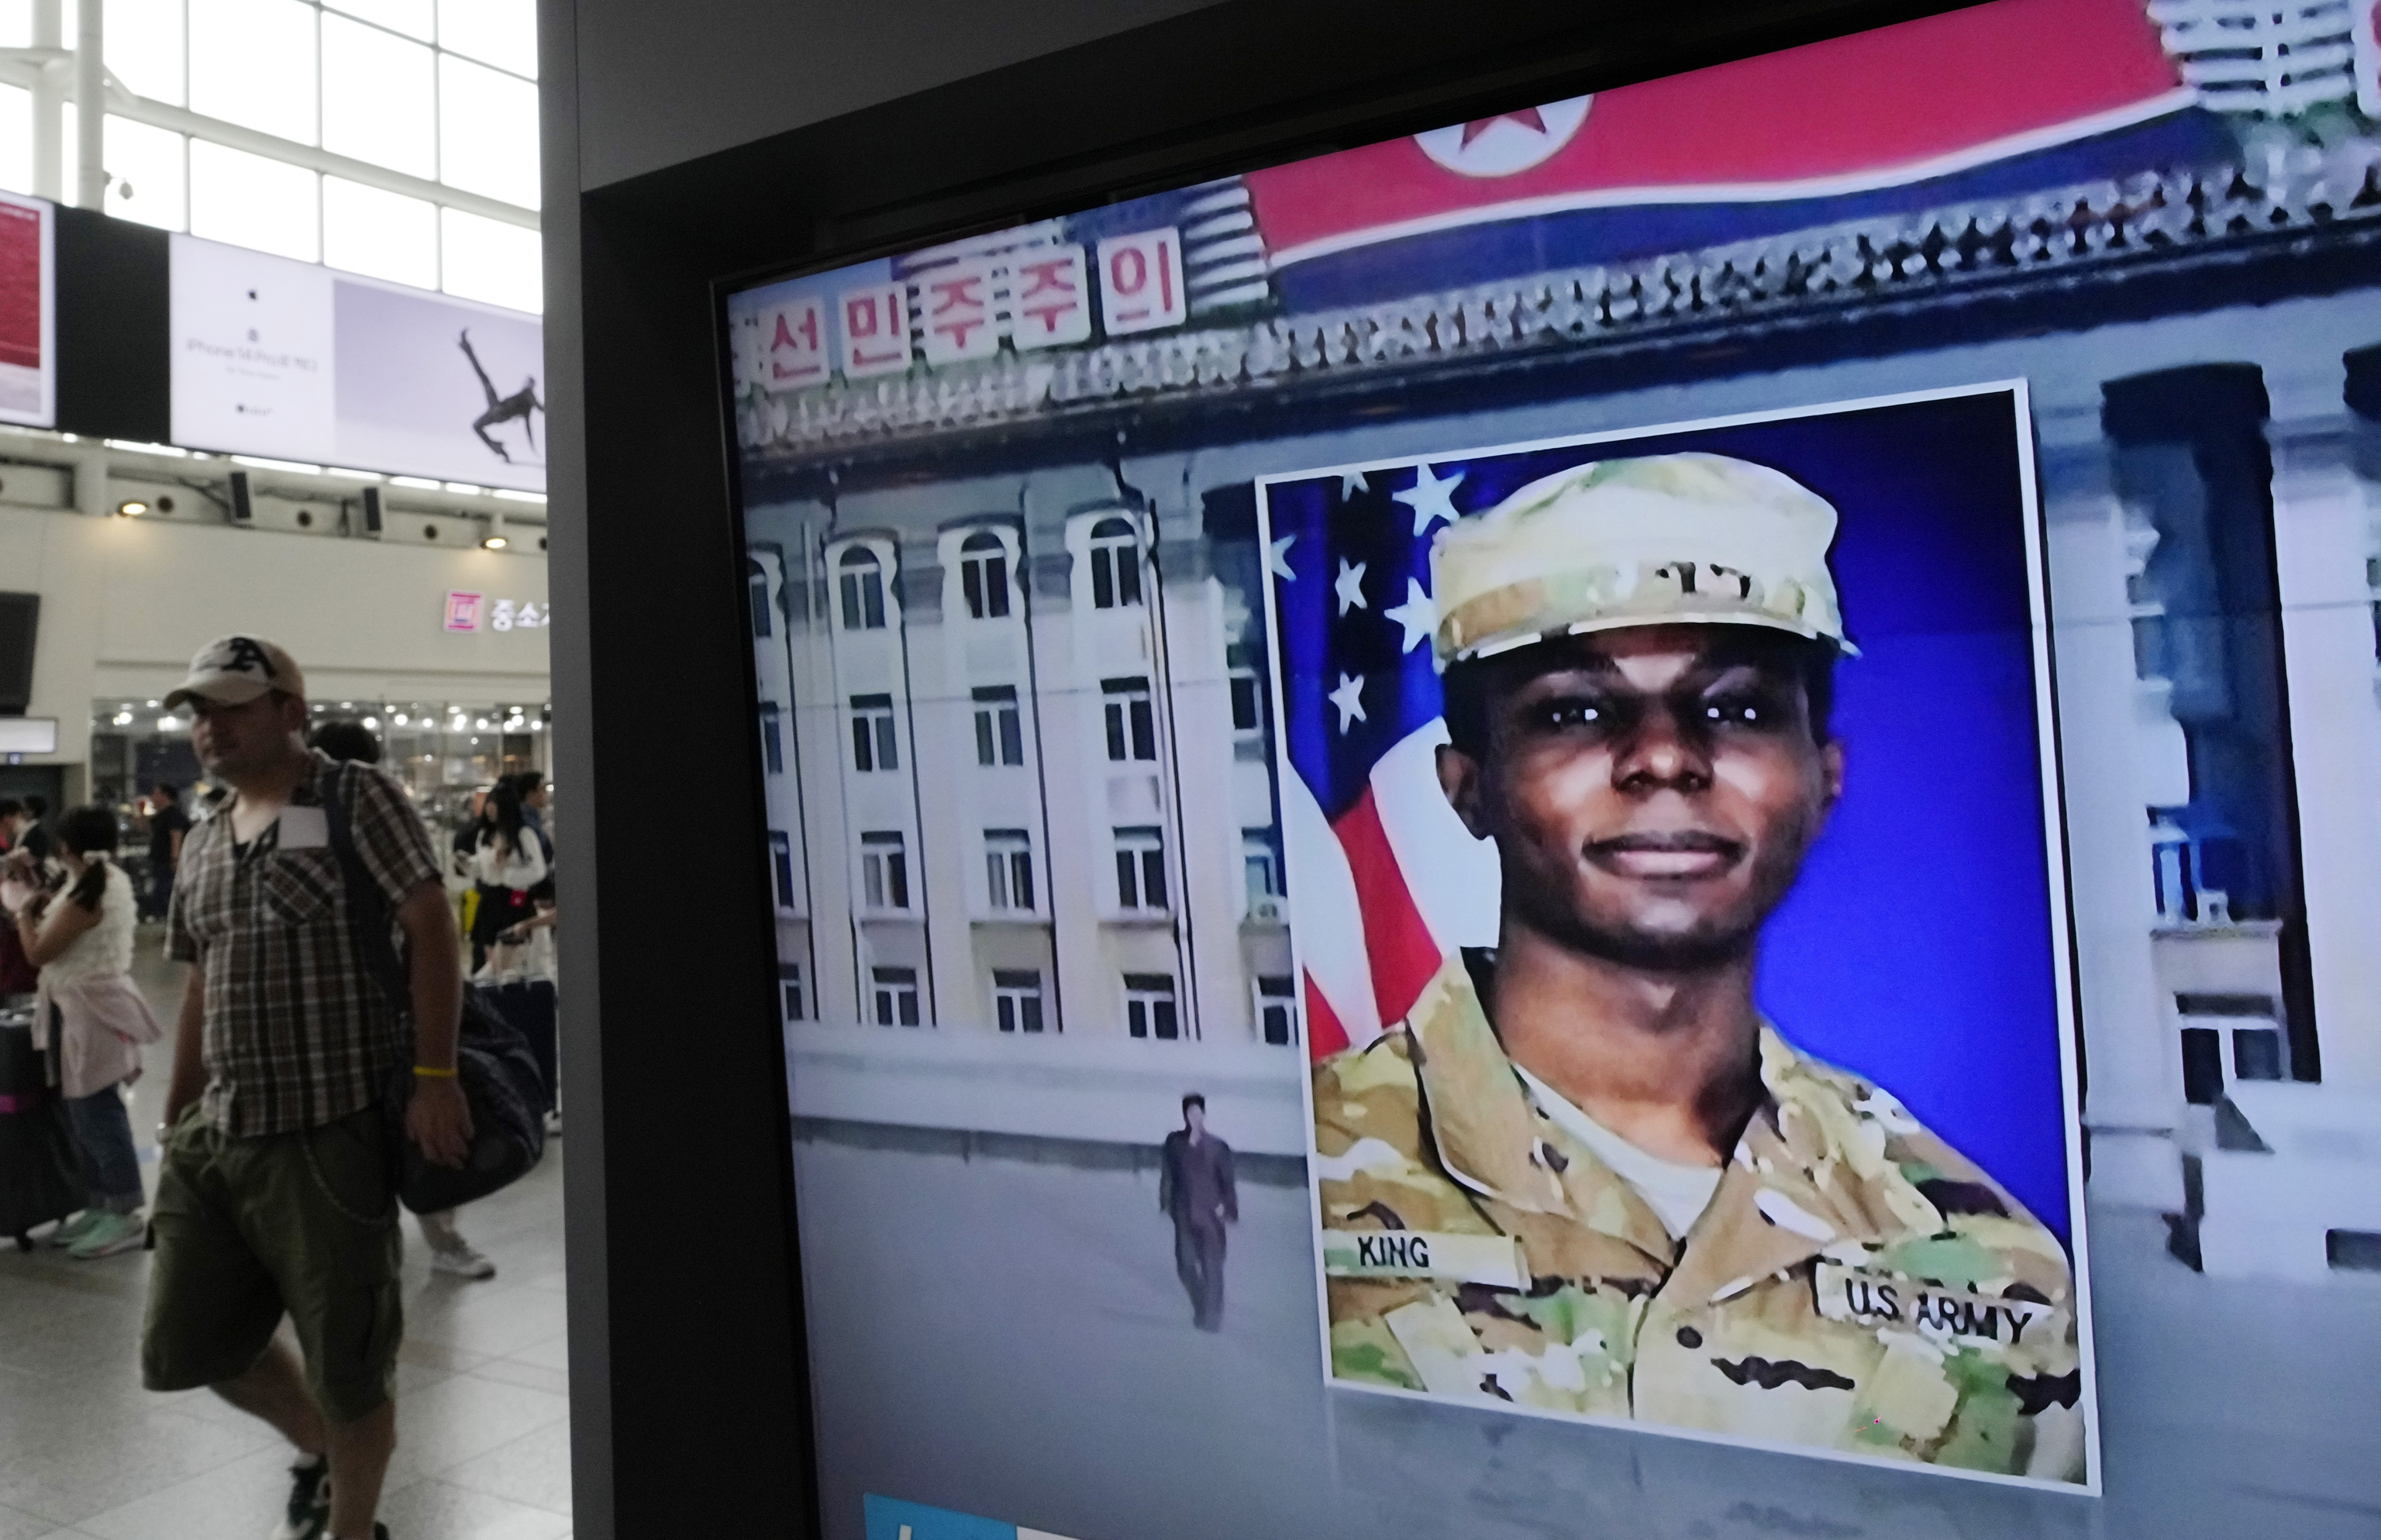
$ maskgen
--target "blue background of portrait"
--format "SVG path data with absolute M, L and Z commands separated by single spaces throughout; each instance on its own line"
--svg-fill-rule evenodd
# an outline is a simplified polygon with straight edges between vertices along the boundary
M 1757 998 L 1791 1042 L 1812 1055 L 1874 1079 L 1931 1130 L 1984 1167 L 2065 1241 L 2070 1230 L 2052 885 L 2064 870 L 2047 849 L 2029 587 L 2022 422 L 2011 390 L 1990 392 L 1514 452 L 1428 458 L 1437 477 L 1461 472 L 1454 507 L 1477 514 L 1536 479 L 1595 459 L 1692 451 L 1735 456 L 1782 471 L 1831 502 L 1841 517 L 1832 557 L 1849 634 L 1862 654 L 1838 665 L 1834 727 L 1847 754 L 1847 792 L 1792 892 L 1764 931 Z M 1379 666 L 1397 675 L 1401 700 L 1390 706 L 1386 677 L 1371 720 L 1338 732 L 1325 671 L 1295 666 L 1335 621 L 1324 583 L 1278 583 L 1289 755 L 1330 810 L 1358 792 L 1372 756 L 1436 712 L 1435 687 L 1386 628 Z M 1410 572 L 1427 580 L 1426 558 L 1393 494 L 1414 484 L 1410 471 L 1373 471 L 1369 492 L 1349 495 L 1336 471 L 1267 488 L 1272 534 L 1307 537 L 1306 561 L 1348 551 L 1376 562 L 1367 588 L 1399 595 Z

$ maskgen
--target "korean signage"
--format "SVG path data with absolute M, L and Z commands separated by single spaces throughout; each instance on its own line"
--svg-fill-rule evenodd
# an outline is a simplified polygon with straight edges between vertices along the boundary
M 482 593 L 453 591 L 446 593 L 442 629 L 449 632 L 505 631 L 543 629 L 552 624 L 552 605 L 531 599 L 491 598 Z
M 1181 235 L 1172 226 L 1101 239 L 1093 250 L 1078 243 L 1032 247 L 994 256 L 968 256 L 899 278 L 885 268 L 880 281 L 825 289 L 797 284 L 754 293 L 732 322 L 739 382 L 775 393 L 904 374 L 920 362 L 931 370 L 995 358 L 1006 348 L 1019 353 L 1087 343 L 1098 332 L 1112 338 L 1179 326 L 1189 318 Z

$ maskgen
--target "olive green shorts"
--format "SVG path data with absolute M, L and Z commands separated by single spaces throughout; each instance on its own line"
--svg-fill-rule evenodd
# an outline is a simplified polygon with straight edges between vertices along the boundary
M 151 1214 L 156 1242 L 142 1342 L 143 1381 L 152 1391 L 182 1390 L 238 1378 L 263 1356 L 285 1313 L 291 1320 L 314 1398 L 327 1418 L 343 1424 L 374 1412 L 391 1398 L 403 1323 L 399 1277 L 401 1240 L 390 1181 L 383 1113 L 377 1106 L 303 1131 L 240 1138 L 221 1134 L 194 1106 L 171 1130 L 161 1155 L 161 1175 Z

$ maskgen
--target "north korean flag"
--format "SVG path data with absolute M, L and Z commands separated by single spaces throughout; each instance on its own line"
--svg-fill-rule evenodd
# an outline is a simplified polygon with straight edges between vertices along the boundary
M 1247 176 L 1278 293 L 1292 312 L 1363 303 L 1532 273 L 1703 247 L 1849 219 L 2016 194 L 2216 159 L 2232 147 L 2220 118 L 2196 106 L 2142 0 L 2003 0 L 1695 72 L 1516 110 Z

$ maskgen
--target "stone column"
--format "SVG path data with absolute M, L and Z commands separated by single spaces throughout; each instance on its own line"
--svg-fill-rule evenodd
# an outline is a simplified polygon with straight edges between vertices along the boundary
M 2376 699 L 2376 638 L 2368 563 L 2378 554 L 2372 511 L 2353 466 L 2353 423 L 2333 390 L 2328 412 L 2269 422 L 2277 560 L 2302 838 L 2308 935 L 2321 1043 L 2321 1079 L 2326 1082 L 2381 1090 L 2381 699 Z
M 2151 951 L 2155 912 L 2147 807 L 2188 797 L 2173 793 L 2180 733 L 2164 718 L 2171 739 L 2143 729 L 2165 716 L 2162 691 L 2137 678 L 2127 578 L 2139 570 L 2143 532 L 2131 530 L 2112 484 L 2109 451 L 2092 410 L 2041 415 L 2041 446 L 2063 767 L 2070 894 L 2087 1084 L 2083 1113 L 2091 1136 L 2094 1199 L 2165 1213 L 2184 1208 L 2181 1169 L 2174 1136 L 2182 1107 L 2179 1047 L 2161 1008 Z

